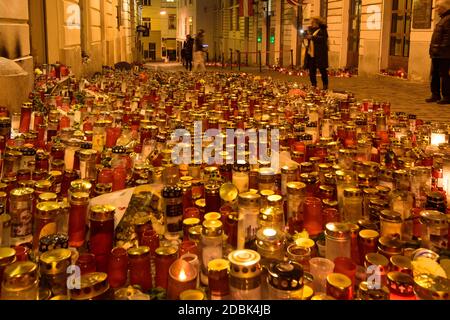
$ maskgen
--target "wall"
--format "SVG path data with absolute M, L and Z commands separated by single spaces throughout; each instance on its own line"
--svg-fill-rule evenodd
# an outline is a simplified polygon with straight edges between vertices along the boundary
M 33 75 L 33 59 L 30 53 L 30 36 L 28 20 L 29 19 L 28 10 L 28 0 L 16 0 L 12 1 L 8 0 L 0 0 L 0 56 L 13 60 L 21 66 L 26 71 L 31 75 Z M 30 87 L 32 84 L 32 77 L 30 77 Z
M 0 0 L 0 56 L 13 60 L 29 74 L 14 78 L 14 80 L 4 79 L 0 76 L 2 92 L 7 93 L 0 96 L 0 105 L 6 106 L 12 110 L 17 110 L 23 102 L 27 101 L 28 94 L 33 87 L 34 72 L 33 57 L 29 54 L 31 53 L 30 44 L 30 36 L 28 20 L 29 19 L 28 8 L 28 0 Z M 0 74 L 3 72 L 0 69 Z
M 361 29 L 360 37 L 359 62 L 359 66 L 358 71 L 360 75 L 371 75 L 378 74 L 380 70 L 381 60 L 381 49 L 384 44 L 382 40 L 382 31 L 384 6 L 382 0 L 362 0 L 362 6 Z

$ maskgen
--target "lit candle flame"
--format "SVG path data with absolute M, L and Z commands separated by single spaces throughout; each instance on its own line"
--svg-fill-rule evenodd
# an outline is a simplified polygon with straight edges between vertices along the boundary
M 180 271 L 179 278 L 180 281 L 185 281 L 187 278 L 186 274 L 184 270 L 185 269 L 181 269 Z
M 276 234 L 276 230 L 274 229 L 268 228 L 263 230 L 263 234 L 267 237 L 274 237 Z

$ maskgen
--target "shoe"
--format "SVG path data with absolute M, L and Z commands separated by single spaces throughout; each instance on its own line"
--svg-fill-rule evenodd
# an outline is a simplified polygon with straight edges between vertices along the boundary
M 450 104 L 450 98 L 445 98 L 437 102 L 437 104 L 444 105 Z
M 441 100 L 440 97 L 435 96 L 431 96 L 430 98 L 425 99 L 425 102 L 430 103 L 436 102 Z

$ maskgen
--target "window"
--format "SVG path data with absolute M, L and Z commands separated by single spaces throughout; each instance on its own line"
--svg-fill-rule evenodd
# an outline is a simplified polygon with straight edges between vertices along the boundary
M 247 38 L 249 37 L 249 17 L 245 17 L 244 20 L 244 37 Z
M 233 30 L 233 9 L 231 8 L 227 11 L 229 11 L 229 16 L 230 30 Z
M 188 23 L 188 19 L 189 18 L 185 17 L 185 21 L 184 26 L 185 24 L 184 28 L 185 34 L 186 36 L 188 33 L 189 27 Z
M 176 15 L 174 14 L 169 14 L 168 19 L 168 29 L 171 30 L 176 30 Z
M 189 20 L 189 34 L 191 34 L 192 36 L 193 32 L 193 17 L 189 17 L 188 22 Z
M 143 5 L 146 6 L 151 6 L 151 0 L 143 0 Z
M 189 0 L 189 4 L 192 5 L 192 0 Z
M 156 60 L 156 43 L 149 43 L 149 59 L 154 60 Z
M 239 8 L 238 6 L 235 10 L 235 14 L 236 14 L 235 18 L 236 20 L 235 19 L 236 26 L 235 30 L 239 31 L 240 29 L 240 21 Z
M 151 29 L 151 18 L 143 18 L 143 22 L 144 26 L 146 26 L 147 27 L 149 31 L 148 34 L 146 31 L 143 35 L 143 37 L 149 37 Z

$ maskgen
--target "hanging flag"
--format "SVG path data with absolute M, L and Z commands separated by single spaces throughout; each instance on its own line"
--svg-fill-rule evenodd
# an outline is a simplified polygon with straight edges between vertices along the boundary
M 253 0 L 240 0 L 239 7 L 239 16 L 244 17 L 254 16 L 253 15 Z

